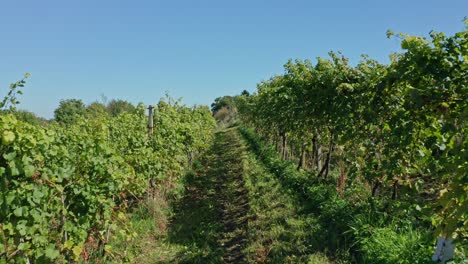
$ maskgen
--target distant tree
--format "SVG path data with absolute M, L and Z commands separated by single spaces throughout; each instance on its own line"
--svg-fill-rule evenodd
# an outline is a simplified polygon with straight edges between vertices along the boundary
M 70 124 L 76 121 L 77 117 L 84 116 L 86 112 L 86 108 L 84 104 L 81 100 L 77 99 L 67 99 L 65 100 L 61 100 L 59 106 L 54 112 L 54 119 L 58 122 L 64 124 Z
M 147 108 L 145 104 L 141 102 L 139 102 L 136 107 L 136 113 L 139 115 L 145 115 L 145 114 L 147 110 Z
M 45 118 L 39 117 L 35 114 L 32 112 L 24 110 L 15 110 L 10 112 L 16 116 L 17 120 L 18 119 L 33 125 L 38 125 L 42 126 L 47 125 L 48 121 Z
M 104 118 L 109 116 L 109 114 L 106 105 L 97 101 L 90 104 L 86 107 L 86 116 L 89 118 Z
M 215 99 L 215 100 L 211 105 L 211 110 L 213 113 L 214 114 L 223 108 L 231 109 L 235 108 L 235 97 L 231 96 L 223 96 Z
M 113 117 L 117 116 L 122 113 L 126 112 L 131 113 L 135 112 L 136 109 L 134 105 L 127 101 L 118 99 L 113 99 L 108 103 L 107 108 L 108 113 Z
M 243 90 L 241 94 L 241 96 L 248 96 L 246 97 L 250 96 L 250 94 L 247 90 Z

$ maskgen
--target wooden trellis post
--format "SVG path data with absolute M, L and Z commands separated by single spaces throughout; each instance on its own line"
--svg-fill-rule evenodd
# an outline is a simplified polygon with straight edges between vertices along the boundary
M 149 105 L 148 110 L 148 125 L 149 135 L 152 135 L 154 131 L 153 117 L 154 113 L 153 111 L 154 107 L 155 106 Z
M 149 137 L 151 137 L 154 131 L 153 117 L 154 115 L 154 107 L 153 105 L 149 105 L 147 109 L 148 109 L 148 129 Z M 152 184 L 152 177 L 150 174 L 148 179 L 147 194 L 147 204 L 149 204 L 150 199 L 150 195 Z

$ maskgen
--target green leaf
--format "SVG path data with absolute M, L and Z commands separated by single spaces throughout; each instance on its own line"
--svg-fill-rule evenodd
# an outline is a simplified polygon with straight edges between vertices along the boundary
M 15 199 L 17 194 L 14 192 L 9 192 L 7 196 L 6 195 L 6 200 L 7 204 L 11 204 Z
M 26 221 L 24 220 L 20 220 L 16 227 L 16 228 L 21 236 L 25 236 L 26 234 L 26 230 L 27 228 L 25 224 L 26 224 Z
M 2 137 L 2 143 L 6 145 L 8 145 L 12 143 L 15 139 L 15 135 L 12 131 L 6 130 L 4 132 L 3 130 Z
M 10 168 L 11 174 L 13 176 L 18 176 L 20 173 L 17 167 L 16 168 L 16 164 L 13 160 L 8 163 L 8 164 Z
M 23 215 L 23 208 L 21 207 L 19 207 L 15 209 L 13 213 L 14 213 L 15 216 L 20 217 Z
M 20 250 L 24 250 L 26 245 L 25 243 L 19 243 L 18 247 L 16 247 Z
M 78 260 L 80 257 L 81 253 L 83 250 L 83 244 L 79 245 L 77 245 L 73 247 L 73 250 L 72 250 L 75 257 L 75 260 Z
M 16 156 L 17 155 L 16 152 L 11 152 L 7 154 L 5 154 L 2 156 L 6 159 L 5 160 L 9 161 L 13 160 Z
M 74 245 L 74 241 L 71 239 L 67 240 L 63 245 L 63 249 L 72 249 Z
M 107 244 L 107 246 L 106 244 L 104 248 L 107 253 L 111 253 L 112 249 L 112 246 Z
M 33 176 L 33 175 L 35 171 L 35 167 L 31 165 L 25 165 L 23 169 L 26 177 L 30 177 Z
M 44 195 L 45 194 L 40 191 L 36 189 L 34 189 L 33 193 L 33 197 L 35 198 L 39 198 L 38 199 L 43 197 Z
M 56 259 L 60 254 L 60 252 L 56 249 L 54 244 L 49 244 L 45 251 L 45 256 L 50 259 Z

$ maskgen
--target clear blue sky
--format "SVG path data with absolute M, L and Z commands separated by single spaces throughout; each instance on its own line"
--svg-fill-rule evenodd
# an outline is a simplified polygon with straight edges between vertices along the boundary
M 253 0 L 209 1 L 153 1 L 84 0 L 76 1 L 0 0 L 0 98 L 6 93 L 10 83 L 22 77 L 25 72 L 31 73 L 20 108 L 29 110 L 49 119 L 61 99 L 72 98 L 82 99 L 86 103 L 101 99 L 103 93 L 108 99 L 117 98 L 134 102 L 155 103 L 167 91 L 174 97 L 183 97 L 183 102 L 190 104 L 210 104 L 217 96 L 238 94 L 244 89 L 254 91 L 258 82 L 283 71 L 282 66 L 289 58 L 313 59 L 319 56 L 326 56 L 329 50 L 341 51 L 355 63 L 363 52 L 384 63 L 388 62 L 388 54 L 399 50 L 398 40 L 386 39 L 386 29 L 412 34 L 425 35 L 432 29 L 450 34 L 465 29 L 461 19 L 468 15 L 468 0 L 456 0 L 328 1 L 257 1 Z

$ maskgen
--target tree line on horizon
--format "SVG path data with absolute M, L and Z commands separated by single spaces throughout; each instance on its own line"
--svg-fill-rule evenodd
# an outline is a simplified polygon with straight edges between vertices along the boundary
M 62 99 L 60 102 L 58 107 L 54 110 L 54 116 L 50 119 L 41 117 L 31 111 L 13 108 L 15 109 L 1 110 L 4 112 L 11 112 L 20 120 L 35 125 L 46 125 L 51 122 L 55 121 L 62 124 L 70 124 L 74 122 L 80 117 L 93 118 L 100 118 L 115 117 L 122 113 L 134 113 L 138 107 L 142 107 L 144 106 L 135 105 L 125 100 L 119 99 L 113 99 L 108 102 L 101 102 L 95 101 L 87 105 L 80 99 Z

